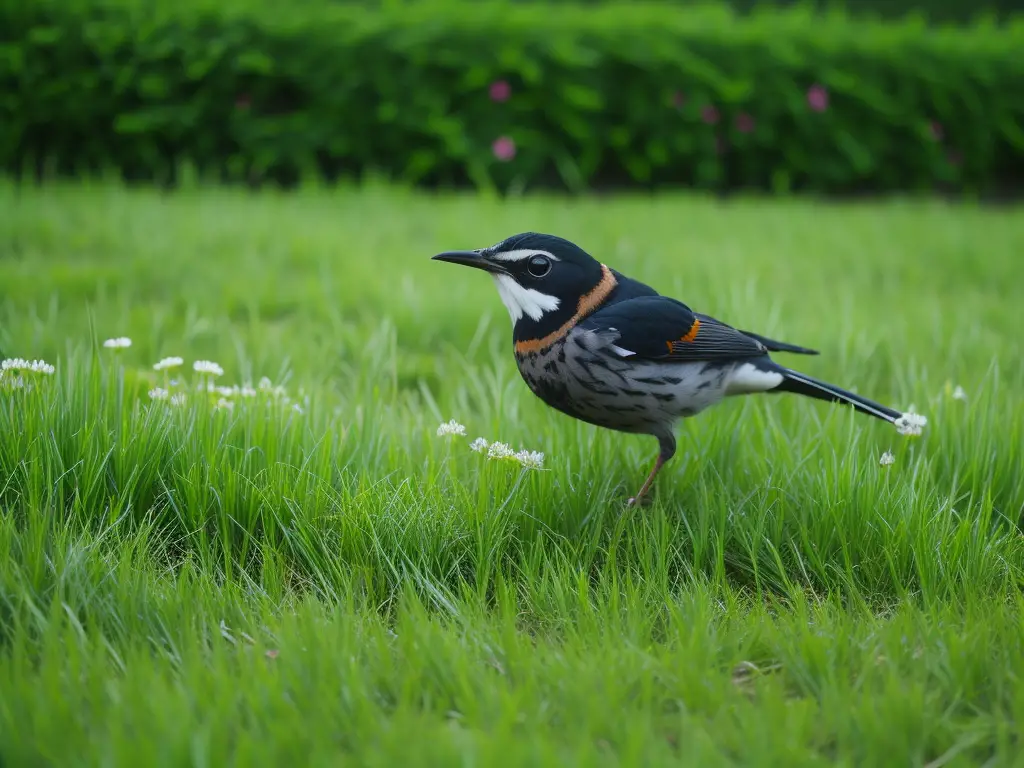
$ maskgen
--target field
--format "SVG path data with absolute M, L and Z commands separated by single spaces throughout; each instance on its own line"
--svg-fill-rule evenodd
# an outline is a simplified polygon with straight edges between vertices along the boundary
M 190 188 L 171 194 L 101 183 L 21 188 L 2 182 L 0 197 L 0 356 L 46 360 L 56 372 L 0 380 L 0 765 L 224 765 L 228 764 L 487 765 L 1004 765 L 1019 764 L 1024 665 L 1022 570 L 1024 344 L 1019 333 L 1024 218 L 1018 210 L 903 201 L 841 205 L 672 195 L 583 199 L 432 196 L 386 187 L 272 193 Z M 732 400 L 680 426 L 680 452 L 661 474 L 651 508 L 625 509 L 655 457 L 655 440 L 605 432 L 554 413 L 531 395 L 513 367 L 508 317 L 487 277 L 428 259 L 440 250 L 485 246 L 524 229 L 562 234 L 609 264 L 734 325 L 821 350 L 821 357 L 778 357 L 794 367 L 930 419 L 917 439 L 835 406 L 785 395 Z M 478 436 L 545 453 L 541 470 L 489 458 L 468 448 Z M 196 359 L 220 364 L 216 385 L 254 389 L 211 393 L 196 389 Z M 184 402 L 149 395 L 175 378 L 189 382 Z M 437 426 L 453 418 L 467 435 L 437 436 Z M 152 370 L 168 355 L 184 358 L 180 369 Z M 131 337 L 127 349 L 104 348 L 105 338 Z

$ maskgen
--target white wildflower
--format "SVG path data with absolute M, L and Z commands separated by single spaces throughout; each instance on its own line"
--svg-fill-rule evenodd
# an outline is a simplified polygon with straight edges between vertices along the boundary
M 300 414 L 302 414 L 305 412 L 301 405 L 297 403 L 296 403 L 292 405 L 292 410 Z
M 515 454 L 515 458 L 526 468 L 534 469 L 538 469 L 542 468 L 544 459 L 544 453 L 535 451 L 521 450 Z
M 488 449 L 488 458 L 493 459 L 498 459 L 511 458 L 515 456 L 515 453 L 508 444 L 500 442 L 493 442 Z
M 186 401 L 185 393 L 176 393 L 170 397 L 170 404 L 177 406 L 184 405 Z
M 481 437 L 477 437 L 469 446 L 472 451 L 483 453 L 488 447 L 488 441 Z
M 221 376 L 224 372 L 221 366 L 214 362 L 203 360 L 198 360 L 193 363 L 193 370 L 199 373 L 209 374 L 213 376 Z
M 105 340 L 103 344 L 104 348 L 118 349 L 127 348 L 132 345 L 132 340 L 127 337 L 118 337 Z
M 236 385 L 231 387 L 223 386 L 218 386 L 213 388 L 212 391 L 220 395 L 224 398 L 231 398 L 240 393 L 239 387 Z
M 904 414 L 893 423 L 901 435 L 921 435 L 923 427 L 927 424 L 927 418 L 912 411 Z
M 235 407 L 235 403 L 232 401 L 222 397 L 223 398 L 219 398 L 215 406 L 218 409 L 222 409 L 230 411 Z
M 455 435 L 464 436 L 466 435 L 466 428 L 453 419 L 446 423 L 442 423 L 437 429 L 437 436 Z
M 153 365 L 153 370 L 160 371 L 167 370 L 181 366 L 184 362 L 183 358 L 175 356 L 170 357 L 165 357 Z
M 149 394 L 150 399 L 159 400 L 167 400 L 170 396 L 170 392 L 166 389 L 158 387 L 149 390 Z
M 267 393 L 279 398 L 283 398 L 286 404 L 289 400 L 286 396 L 286 391 L 284 387 L 279 385 L 273 385 L 270 379 L 264 376 L 260 380 L 257 387 L 260 392 Z
M 240 389 L 240 393 L 242 397 L 250 398 L 255 396 L 258 392 L 250 386 L 246 385 Z
M 32 361 L 20 358 L 11 358 L 0 361 L 0 371 L 6 371 L 13 370 L 26 372 L 41 373 L 49 375 L 53 374 L 55 370 L 54 366 L 41 360 Z
M 962 386 L 957 385 L 952 394 L 952 398 L 956 400 L 966 400 L 967 398 L 966 394 Z
M 895 462 L 895 458 L 892 452 L 888 450 L 882 454 L 879 460 L 880 465 L 885 466 L 891 465 Z

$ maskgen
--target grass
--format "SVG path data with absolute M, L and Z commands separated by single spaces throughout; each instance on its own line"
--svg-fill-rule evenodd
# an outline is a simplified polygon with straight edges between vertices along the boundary
M 0 764 L 221 765 L 232 763 L 541 765 L 545 764 L 1010 765 L 1017 760 L 1024 709 L 1021 613 L 1024 430 L 1018 412 L 1024 380 L 1018 306 L 1024 221 L 1019 212 L 910 201 L 840 206 L 673 196 L 585 200 L 433 198 L 384 187 L 285 194 L 193 189 L 170 195 L 100 183 L 24 188 L 0 184 L 0 352 L 54 363 L 56 372 L 0 396 Z M 680 427 L 680 453 L 661 475 L 651 509 L 624 510 L 655 458 L 654 440 L 602 431 L 553 413 L 529 393 L 513 367 L 507 316 L 487 278 L 428 260 L 441 249 L 482 246 L 527 229 L 562 233 L 616 267 L 731 323 L 821 350 L 821 358 L 784 358 L 799 369 L 929 417 L 927 432 L 916 440 L 843 409 L 787 396 L 734 399 Z M 270 381 L 287 393 L 231 397 L 231 410 L 194 388 L 178 407 L 147 394 L 176 376 L 194 383 L 197 358 L 220 363 L 219 386 Z M 546 453 L 541 471 L 488 459 L 467 447 L 476 436 Z M 437 437 L 437 424 L 452 418 L 467 426 L 467 436 Z M 169 354 L 186 358 L 177 372 L 154 372 L 151 365 Z M 102 348 L 103 339 L 125 335 L 134 341 L 125 351 Z

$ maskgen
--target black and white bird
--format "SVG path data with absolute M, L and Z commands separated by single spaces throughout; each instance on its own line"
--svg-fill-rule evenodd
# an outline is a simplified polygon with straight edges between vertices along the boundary
M 630 505 L 644 500 L 661 468 L 676 452 L 675 424 L 682 418 L 691 417 L 729 397 L 756 393 L 787 392 L 850 405 L 857 411 L 891 423 L 903 434 L 919 434 L 926 420 L 917 413 L 903 413 L 776 363 L 768 353 L 781 352 L 815 355 L 817 351 L 774 340 L 727 325 L 606 266 L 571 241 L 552 235 L 522 232 L 484 249 L 441 252 L 432 259 L 478 268 L 490 273 L 513 322 L 514 355 L 521 375 L 534 394 L 551 407 L 585 422 L 620 432 L 653 435 L 660 448 L 654 467 Z

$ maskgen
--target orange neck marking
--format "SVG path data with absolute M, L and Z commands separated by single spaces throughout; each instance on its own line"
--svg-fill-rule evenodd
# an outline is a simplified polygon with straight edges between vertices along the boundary
M 617 281 L 609 268 L 602 264 L 602 277 L 599 283 L 590 291 L 582 296 L 579 301 L 576 313 L 564 324 L 556 330 L 539 339 L 524 340 L 516 342 L 514 346 L 516 352 L 522 354 L 544 350 L 563 337 L 578 323 L 597 308 L 607 298 L 617 285 Z

